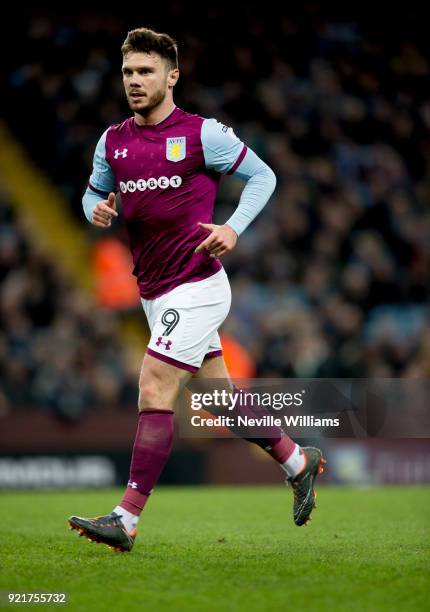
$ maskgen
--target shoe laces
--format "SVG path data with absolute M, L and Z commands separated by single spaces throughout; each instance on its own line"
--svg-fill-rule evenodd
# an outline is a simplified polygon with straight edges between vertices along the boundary
M 114 513 L 112 513 L 108 515 L 103 515 L 99 517 L 96 517 L 96 519 L 99 523 L 104 524 L 110 524 L 112 523 L 117 524 L 119 520 L 120 521 L 121 517 Z

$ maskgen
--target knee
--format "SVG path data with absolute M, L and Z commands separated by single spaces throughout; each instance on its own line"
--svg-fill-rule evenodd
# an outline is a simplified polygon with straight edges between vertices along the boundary
M 153 379 L 140 381 L 139 388 L 138 409 L 140 413 L 141 411 L 150 408 L 159 408 L 160 400 L 160 389 L 157 381 Z

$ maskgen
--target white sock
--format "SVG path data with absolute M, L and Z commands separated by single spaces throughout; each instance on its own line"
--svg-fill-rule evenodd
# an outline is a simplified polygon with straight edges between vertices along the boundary
M 283 469 L 287 472 L 288 476 L 293 477 L 297 476 L 302 470 L 305 467 L 306 461 L 305 455 L 303 451 L 300 446 L 296 444 L 293 452 L 283 464 L 280 464 Z
M 129 533 L 136 528 L 139 520 L 139 516 L 133 514 L 126 510 L 120 506 L 116 506 L 113 511 L 118 515 L 121 516 L 121 520 L 124 525 L 126 529 Z

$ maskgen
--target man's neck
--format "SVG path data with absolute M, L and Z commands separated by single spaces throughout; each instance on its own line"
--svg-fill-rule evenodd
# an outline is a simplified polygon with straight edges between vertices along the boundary
M 172 113 L 176 106 L 173 101 L 169 101 L 169 103 L 165 105 L 164 104 L 154 109 L 145 117 L 135 112 L 135 118 L 136 124 L 140 126 L 151 125 L 155 125 L 161 122 L 165 119 Z

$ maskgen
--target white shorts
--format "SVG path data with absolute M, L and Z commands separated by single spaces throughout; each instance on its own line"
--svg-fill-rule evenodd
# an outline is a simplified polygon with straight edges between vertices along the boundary
M 151 337 L 148 344 L 147 353 L 152 356 L 177 367 L 194 373 L 200 368 L 205 357 L 214 357 L 223 354 L 218 330 L 228 314 L 231 303 L 231 293 L 229 281 L 223 268 L 216 273 L 204 280 L 182 284 L 169 292 L 157 298 L 150 300 L 141 299 L 151 333 Z

